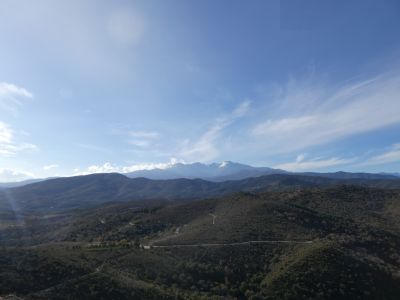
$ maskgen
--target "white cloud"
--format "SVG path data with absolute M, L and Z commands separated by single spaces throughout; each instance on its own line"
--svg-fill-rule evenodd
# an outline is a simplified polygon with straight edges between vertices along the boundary
M 8 169 L 0 169 L 0 182 L 15 182 L 30 179 L 34 178 L 34 174 L 29 172 L 25 172 Z
M 144 170 L 161 169 L 167 169 L 178 163 L 186 163 L 182 160 L 180 160 L 175 158 L 171 158 L 169 162 L 165 163 L 143 163 L 135 164 L 130 166 L 122 167 L 121 172 L 123 173 L 127 173 L 140 170 Z
M 5 82 L 0 82 L 0 110 L 5 110 L 14 113 L 16 113 L 18 109 L 22 104 L 22 98 L 31 98 L 33 97 L 32 93 L 25 89 L 14 84 Z M 0 121 L 0 157 L 3 156 L 7 157 L 14 156 L 18 152 L 28 150 L 38 150 L 37 146 L 29 143 L 19 143 L 15 141 L 15 134 L 11 127 L 7 124 Z
M 283 134 L 287 134 L 292 132 L 300 128 L 309 127 L 314 126 L 318 124 L 318 118 L 311 116 L 303 116 L 305 117 L 290 118 L 286 118 L 280 119 L 275 121 L 269 120 L 256 126 L 252 132 L 256 135 L 266 135 Z
M 130 132 L 130 134 L 132 137 L 141 138 L 155 138 L 159 137 L 160 134 L 158 132 L 154 131 L 134 131 Z
M 322 83 L 317 80 L 311 79 L 301 82 L 291 81 L 274 96 L 275 107 L 267 112 L 268 117 L 254 126 L 251 131 L 253 137 L 265 141 L 264 145 L 269 151 L 284 152 L 289 152 L 334 141 L 338 139 L 400 123 L 400 74 L 396 73 L 382 75 L 374 78 L 347 85 L 335 86 Z
M 13 133 L 10 127 L 6 124 L 2 122 L 0 122 L 0 144 L 6 144 L 11 143 L 13 135 Z
M 250 106 L 252 102 L 251 100 L 246 100 L 239 104 L 239 105 L 232 113 L 230 117 L 230 119 L 238 118 L 243 116 L 247 113 Z
M 169 168 L 178 163 L 184 163 L 184 161 L 175 158 L 171 158 L 169 162 L 163 163 L 140 163 L 134 164 L 127 166 L 118 166 L 111 163 L 107 162 L 102 165 L 95 165 L 89 166 L 86 171 L 82 171 L 78 168 L 74 169 L 74 175 L 84 175 L 98 173 L 127 173 L 140 170 L 164 169 Z
M 358 165 L 378 165 L 390 163 L 400 162 L 400 143 L 396 144 L 392 145 L 389 150 L 381 154 L 373 156 L 368 159 L 364 162 Z
M 251 101 L 248 100 L 244 101 L 236 108 L 230 113 L 222 117 L 218 118 L 212 126 L 195 141 L 189 140 L 184 140 L 178 152 L 178 156 L 186 160 L 191 161 L 201 161 L 199 162 L 209 161 L 216 158 L 220 152 L 219 148 L 217 145 L 219 140 L 221 139 L 222 131 L 236 120 L 242 117 L 247 113 L 251 103 Z
M 141 140 L 137 139 L 135 140 L 130 140 L 129 143 L 130 144 L 137 147 L 141 147 L 144 148 L 150 146 L 150 142 L 147 140 Z
M 208 161 L 218 156 L 219 151 L 216 145 L 215 146 L 216 141 L 219 137 L 221 132 L 225 126 L 223 123 L 217 123 L 207 131 L 194 143 L 189 140 L 185 140 L 182 144 L 179 152 L 179 156 L 187 159 L 191 161 Z
M 23 88 L 18 86 L 11 83 L 4 82 L 0 82 L 0 109 L 2 109 L 16 114 L 18 107 L 22 106 L 22 98 L 31 98 L 33 97 L 32 93 Z
M 27 151 L 38 151 L 39 149 L 36 145 L 28 143 L 22 143 L 20 144 L 0 144 L 0 156 L 8 157 L 15 156 L 18 152 Z
M 51 165 L 47 165 L 43 166 L 43 170 L 48 171 L 59 167 L 59 165 L 55 164 L 49 164 Z
M 97 165 L 93 165 L 88 167 L 88 172 L 91 173 L 106 173 L 119 172 L 119 168 L 115 166 L 114 166 L 110 163 L 108 162 L 104 164 L 99 166 Z
M 306 160 L 304 154 L 299 154 L 294 162 L 285 163 L 274 166 L 274 168 L 283 169 L 283 170 L 299 172 L 302 171 L 313 171 L 317 169 L 325 168 L 339 165 L 343 165 L 351 163 L 355 161 L 355 159 L 344 159 L 335 157 L 326 159 L 317 158 Z
M 132 131 L 128 133 L 131 138 L 127 141 L 132 145 L 139 147 L 144 148 L 148 147 L 154 143 L 160 135 L 158 132 L 152 131 Z
M 8 95 L 21 96 L 31 98 L 33 97 L 32 93 L 31 93 L 25 89 L 17 86 L 13 84 L 5 82 L 0 82 L 0 96 L 10 96 Z
M 7 124 L 3 122 L 0 121 L 0 156 L 9 157 L 16 155 L 18 152 L 25 151 L 35 151 L 39 149 L 36 145 L 28 143 L 20 143 L 16 141 L 15 142 L 14 132 L 11 127 Z

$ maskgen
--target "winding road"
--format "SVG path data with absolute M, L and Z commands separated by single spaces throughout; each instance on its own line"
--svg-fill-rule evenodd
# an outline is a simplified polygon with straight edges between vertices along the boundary
M 164 245 L 150 245 L 146 247 L 146 249 L 155 248 L 166 248 L 185 247 L 208 247 L 229 246 L 236 246 L 252 244 L 273 244 L 277 243 L 296 244 L 311 244 L 314 242 L 312 241 L 303 241 L 283 240 L 265 240 L 261 241 L 247 241 L 243 242 L 225 243 L 210 243 L 190 244 L 186 244 Z

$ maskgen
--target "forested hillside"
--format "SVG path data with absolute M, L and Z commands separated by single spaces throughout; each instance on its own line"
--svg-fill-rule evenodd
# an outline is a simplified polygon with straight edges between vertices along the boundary
M 86 299 L 210 299 L 398 299 L 400 295 L 400 256 L 398 252 L 400 245 L 400 191 L 387 190 L 345 185 L 257 193 L 241 192 L 222 197 L 193 201 L 131 201 L 105 204 L 96 207 L 27 217 L 16 221 L 3 221 L 0 230 L 1 255 L 0 264 L 0 295 L 16 294 L 24 299 L 72 299 L 82 297 Z

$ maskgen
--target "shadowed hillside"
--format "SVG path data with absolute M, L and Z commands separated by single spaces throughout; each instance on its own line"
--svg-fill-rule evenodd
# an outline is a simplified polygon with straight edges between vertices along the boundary
M 336 179 L 312 176 L 294 175 L 271 175 L 234 181 L 212 182 L 199 179 L 191 179 L 153 180 L 142 178 L 131 179 L 119 174 L 94 174 L 92 175 L 52 179 L 20 187 L 0 191 L 0 206 L 3 212 L 20 211 L 18 212 L 33 211 L 47 212 L 88 207 L 106 202 L 153 199 L 176 200 L 189 200 L 220 196 L 242 191 L 249 192 L 257 192 L 283 190 L 292 190 L 307 187 L 334 186 L 340 184 L 347 184 L 383 188 L 400 188 L 400 179 Z

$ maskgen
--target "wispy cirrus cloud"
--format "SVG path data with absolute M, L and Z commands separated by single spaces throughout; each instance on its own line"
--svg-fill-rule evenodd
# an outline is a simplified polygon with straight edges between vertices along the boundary
M 155 131 L 132 131 L 128 133 L 129 137 L 128 143 L 132 145 L 138 147 L 144 148 L 148 147 L 154 143 L 160 137 L 160 133 Z
M 39 148 L 35 145 L 30 143 L 18 142 L 15 139 L 14 131 L 12 129 L 9 125 L 5 123 L 0 121 L 0 156 L 6 157 L 10 157 L 14 156 L 18 153 L 24 151 L 35 151 Z
M 292 171 L 296 172 L 311 171 L 319 169 L 342 165 L 346 165 L 352 163 L 357 159 L 351 158 L 346 159 L 334 157 L 330 158 L 320 158 L 306 159 L 305 154 L 300 154 L 302 155 L 298 155 L 295 161 L 281 164 L 274 166 L 274 168 L 283 169 L 283 170 Z
M 216 158 L 220 153 L 217 143 L 221 139 L 223 130 L 226 128 L 238 119 L 244 116 L 247 112 L 251 104 L 251 100 L 245 100 L 238 105 L 234 110 L 226 115 L 216 119 L 213 125 L 196 140 L 190 140 L 188 139 L 183 141 L 177 155 L 182 158 L 189 161 L 209 161 Z
M 293 79 L 274 96 L 275 104 L 264 119 L 256 124 L 250 131 L 253 138 L 263 139 L 269 142 L 265 146 L 271 151 L 290 152 L 332 142 L 342 138 L 400 123 L 400 72 L 391 72 L 357 82 L 339 86 L 318 81 L 313 77 L 303 81 L 297 81 Z
M 20 106 L 21 106 L 24 99 L 31 98 L 33 97 L 32 93 L 25 89 L 14 84 L 6 82 L 0 82 L 0 110 L 4 110 L 15 114 Z
M 33 173 L 30 172 L 20 171 L 9 169 L 0 169 L 0 182 L 16 182 L 34 178 L 35 177 Z
M 25 89 L 14 84 L 5 82 L 0 82 L 0 111 L 3 110 L 10 113 L 15 114 L 19 111 L 18 110 L 22 105 L 24 99 L 33 97 L 32 93 Z M 29 150 L 36 150 L 39 148 L 35 145 L 30 143 L 18 142 L 15 137 L 15 133 L 10 125 L 4 122 L 0 121 L 0 157 L 10 157 L 15 155 L 19 152 Z
M 46 165 L 41 168 L 45 171 L 49 171 L 59 167 L 59 165 L 57 164 L 48 164 L 50 165 Z
M 359 164 L 360 166 L 375 165 L 381 165 L 385 164 L 392 163 L 400 162 L 400 143 L 396 143 L 391 146 L 388 150 L 380 154 L 375 155 L 370 157 L 363 162 Z

